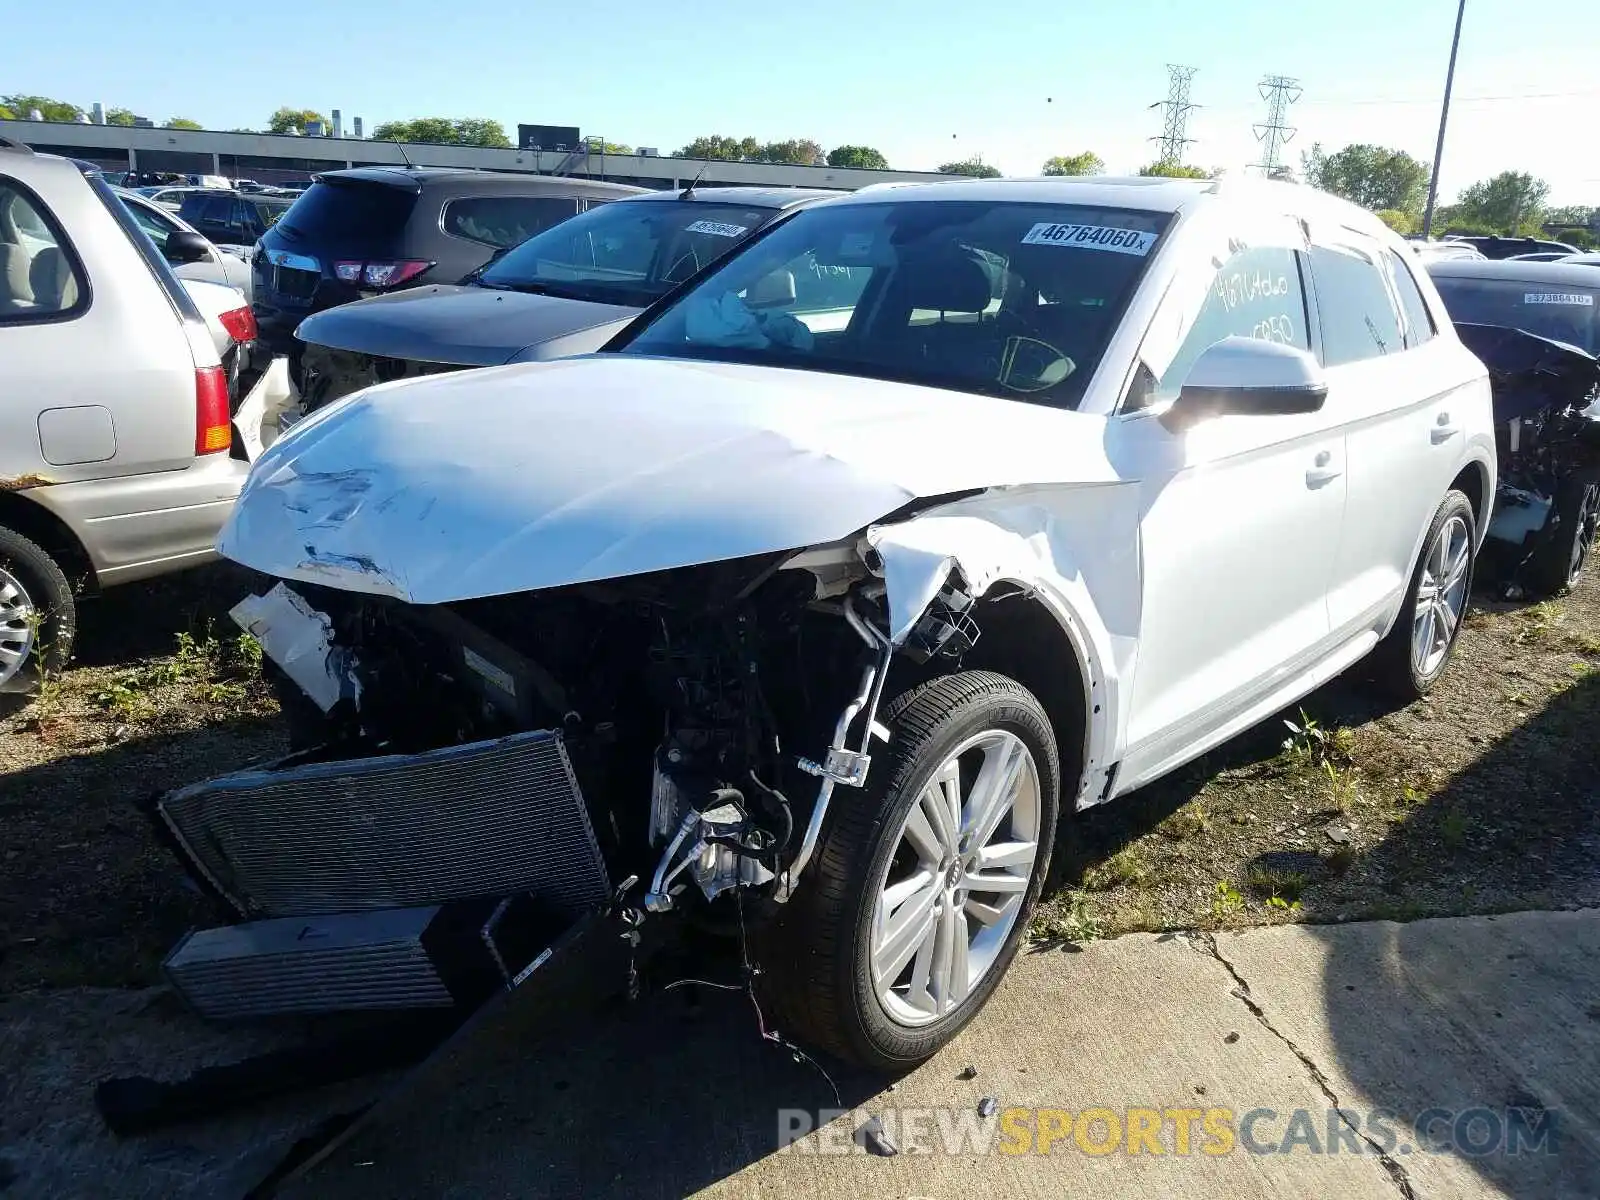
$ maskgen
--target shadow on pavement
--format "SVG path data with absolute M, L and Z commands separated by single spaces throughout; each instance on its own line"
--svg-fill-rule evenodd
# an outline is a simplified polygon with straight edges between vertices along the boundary
M 238 717 L 180 733 L 160 733 L 56 757 L 0 776 L 0 994 L 33 987 L 122 986 L 157 982 L 159 958 L 191 924 L 211 916 L 211 908 L 185 880 L 176 861 L 161 847 L 136 803 L 165 790 L 280 753 L 284 734 L 275 717 Z
M 1308 929 L 1325 943 L 1327 956 L 1322 986 L 1333 1072 L 1374 1103 L 1400 1114 L 1401 1143 L 1414 1141 L 1410 1120 L 1429 1109 L 1448 1110 L 1432 1123 L 1431 1133 L 1464 1147 L 1451 1156 L 1497 1193 L 1521 1200 L 1600 1195 L 1600 937 L 1592 920 L 1555 914 L 1510 914 L 1484 921 L 1392 924 L 1375 927 L 1312 925 Z M 1569 907 L 1600 904 L 1600 745 L 1600 683 L 1592 677 L 1574 684 L 1448 783 L 1351 868 L 1378 879 L 1401 906 L 1440 854 L 1468 863 L 1451 871 L 1462 885 L 1457 908 L 1474 908 L 1478 896 L 1492 894 L 1500 865 L 1513 859 L 1548 880 L 1549 897 L 1530 896 L 1508 908 Z M 1395 1159 L 1416 1180 L 1428 1183 L 1432 1155 Z M 1535 1148 L 1548 1120 L 1553 1133 L 1544 1153 Z M 1418 1194 L 1447 1194 L 1436 1187 L 1418 1187 Z
M 840 1095 L 817 1068 L 760 1039 L 750 999 L 741 992 L 685 989 L 605 1010 L 555 1034 L 518 1022 L 514 1007 L 495 1028 L 480 1030 L 455 1067 L 416 1089 L 400 1115 L 373 1124 L 284 1195 L 296 1197 L 341 1198 L 371 1197 L 681 1197 L 724 1179 L 780 1148 L 780 1109 L 818 1110 L 858 1105 L 883 1088 L 883 1078 L 826 1068 Z

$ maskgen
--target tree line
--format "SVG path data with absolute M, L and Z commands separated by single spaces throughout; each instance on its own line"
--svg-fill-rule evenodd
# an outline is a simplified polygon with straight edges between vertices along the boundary
M 1341 196 L 1371 210 L 1398 232 L 1409 235 L 1420 230 L 1430 175 L 1429 165 L 1401 150 L 1364 143 L 1350 145 L 1330 154 L 1317 143 L 1301 156 L 1300 179 L 1307 184 Z M 1443 233 L 1541 235 L 1554 228 L 1567 241 L 1591 249 L 1600 243 L 1592 225 L 1596 210 L 1580 206 L 1549 208 L 1547 183 L 1524 172 L 1505 171 L 1465 188 L 1453 203 L 1438 207 L 1433 228 Z M 811 137 L 762 142 L 754 137 L 700 136 L 674 152 L 678 158 L 886 170 L 891 166 L 882 152 L 868 145 L 845 144 L 827 150 Z M 500 122 L 486 118 L 421 117 L 381 123 L 368 134 L 372 140 L 498 148 L 514 146 Z M 0 119 L 27 119 L 36 110 L 45 121 L 80 122 L 85 112 L 80 106 L 41 95 L 0 95 Z M 1048 158 L 1040 169 L 1044 176 L 1085 176 L 1105 173 L 1105 162 L 1091 150 Z M 317 110 L 284 106 L 272 113 L 262 131 L 275 134 L 300 133 L 314 122 L 328 128 L 327 119 Z M 1222 172 L 1185 164 L 1155 162 L 1138 169 L 1140 175 L 1211 179 Z M 976 156 L 938 165 L 939 173 L 982 178 L 999 177 L 1003 172 Z M 137 117 L 130 109 L 115 107 L 105 112 L 106 124 L 132 127 Z M 203 126 L 189 118 L 174 116 L 162 123 L 162 128 L 198 130 Z M 604 154 L 631 154 L 631 146 L 605 141 Z M 1276 177 L 1295 180 L 1295 171 L 1282 167 Z
M 35 95 L 14 94 L 0 96 L 0 119 L 13 120 L 28 120 L 36 110 L 43 121 L 75 123 L 81 122 L 86 114 L 84 109 L 72 103 Z M 137 115 L 125 108 L 113 108 L 105 112 L 105 120 L 108 125 L 133 126 Z M 199 123 L 186 117 L 174 116 L 161 123 L 161 129 L 199 130 L 203 128 Z
M 1553 230 L 1564 241 L 1589 250 L 1600 242 L 1591 226 L 1596 210 L 1584 206 L 1548 207 L 1548 183 L 1528 173 L 1508 170 L 1466 187 L 1452 203 L 1437 206 L 1433 224 L 1435 233 L 1484 234 L 1542 237 Z M 1410 234 L 1420 232 L 1430 179 L 1430 166 L 1401 150 L 1369 144 L 1353 144 L 1329 155 L 1317 144 L 1301 156 L 1304 182 L 1341 196 L 1371 210 L 1399 233 Z

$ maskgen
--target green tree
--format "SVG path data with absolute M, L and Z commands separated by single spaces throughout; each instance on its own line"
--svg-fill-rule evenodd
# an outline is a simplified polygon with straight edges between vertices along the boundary
M 847 168 L 885 170 L 889 169 L 889 164 L 884 155 L 874 148 L 860 145 L 843 145 L 834 148 L 827 154 L 827 164 L 832 167 Z
M 823 150 L 820 144 L 811 139 L 790 139 L 785 141 L 768 143 L 762 146 L 755 157 L 757 161 L 769 163 L 783 163 L 795 165 L 810 166 L 824 160 Z
M 292 128 L 303 132 L 309 122 L 321 122 L 326 126 L 326 121 L 320 113 L 315 110 L 282 107 L 273 113 L 268 123 L 267 132 L 275 134 L 285 134 Z
M 17 119 L 31 119 L 30 113 L 37 108 L 44 121 L 59 122 L 76 122 L 83 114 L 83 110 L 77 105 L 36 95 L 15 94 L 0 96 L 0 105 L 11 111 Z
M 204 127 L 199 123 L 191 119 L 182 117 L 172 117 L 163 123 L 163 128 L 177 130 L 200 130 Z
M 602 142 L 602 153 L 609 155 L 632 155 L 634 152 L 632 147 L 626 144 L 607 142 Z
M 464 145 L 497 148 L 508 148 L 511 143 L 500 123 L 489 119 L 454 119 L 439 117 L 424 117 L 407 120 L 385 122 L 374 128 L 370 136 L 371 140 L 432 144 Z
M 1195 179 L 1208 179 L 1214 177 L 1214 173 L 1196 166 L 1156 162 L 1140 168 L 1138 174 L 1142 176 Z
M 1544 181 L 1522 172 L 1507 171 L 1474 184 L 1461 193 L 1455 205 L 1451 206 L 1451 220 L 1485 226 L 1505 233 L 1515 233 L 1538 229 L 1544 218 L 1544 205 L 1549 189 Z
M 979 178 L 998 178 L 1002 174 L 999 169 L 983 162 L 975 156 L 964 161 L 941 164 L 937 169 L 941 174 L 961 175 Z
M 127 108 L 118 107 L 107 110 L 104 116 L 106 126 L 132 127 L 136 118 L 136 114 Z
M 1093 152 L 1085 151 L 1078 154 L 1066 156 L 1054 156 L 1044 163 L 1040 173 L 1046 176 L 1082 176 L 1103 174 L 1105 167 L 1104 161 Z
M 1587 226 L 1594 222 L 1597 209 L 1582 205 L 1569 205 L 1546 209 L 1545 219 L 1548 224 Z
M 1394 209 L 1377 210 L 1376 216 L 1398 234 L 1405 236 L 1416 232 L 1419 224 L 1418 219 L 1414 214 Z
M 1403 151 L 1369 144 L 1352 144 L 1331 155 L 1325 155 L 1317 144 L 1303 158 L 1305 181 L 1312 186 L 1345 198 L 1374 211 L 1389 210 L 1420 214 L 1424 205 L 1430 174 L 1429 166 Z
M 1588 229 L 1582 228 L 1564 228 L 1559 231 L 1557 239 L 1577 247 L 1583 251 L 1593 251 L 1600 245 L 1600 238 Z
M 728 161 L 755 160 L 762 151 L 762 147 L 753 137 L 733 138 L 720 135 L 710 135 L 697 138 L 675 153 L 675 157 L 682 158 Z
M 17 119 L 15 113 L 10 109 L 2 104 L 0 104 L 0 120 L 13 120 Z

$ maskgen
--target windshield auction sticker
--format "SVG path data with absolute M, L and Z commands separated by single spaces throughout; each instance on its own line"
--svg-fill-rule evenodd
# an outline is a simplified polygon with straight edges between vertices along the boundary
M 742 236 L 748 231 L 748 227 L 743 225 L 717 222 L 708 220 L 700 220 L 685 226 L 687 232 L 706 234 L 720 237 L 731 238 Z
M 1595 295 L 1583 293 L 1526 293 L 1523 302 L 1530 305 L 1562 305 L 1592 307 L 1595 303 Z
M 1115 227 L 1058 223 L 1040 223 L 1033 226 L 1021 241 L 1025 245 L 1049 245 L 1086 248 L 1140 256 L 1146 256 L 1155 243 L 1156 233 Z

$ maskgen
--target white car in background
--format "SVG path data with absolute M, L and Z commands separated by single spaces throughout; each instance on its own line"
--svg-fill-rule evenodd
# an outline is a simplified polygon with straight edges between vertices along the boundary
M 1495 485 L 1495 446 L 1487 372 L 1463 346 L 1415 254 L 1368 211 L 1306 188 L 1265 182 L 1097 178 L 939 182 L 865 192 L 809 206 L 775 223 L 634 323 L 599 355 L 381 383 L 309 415 L 263 454 L 218 543 L 223 554 L 281 581 L 235 610 L 273 659 L 301 740 L 326 743 L 313 758 L 189 788 L 161 804 L 184 852 L 245 913 L 278 931 L 272 947 L 230 926 L 227 954 L 273 953 L 214 993 L 235 1013 L 303 1003 L 305 989 L 281 986 L 302 920 L 338 920 L 344 937 L 379 936 L 394 907 L 529 893 L 571 915 L 622 897 L 600 938 L 692 913 L 746 935 L 751 979 L 775 1027 L 858 1063 L 894 1069 L 928 1058 L 983 1006 L 1015 953 L 1048 869 L 1060 816 L 1128 794 L 1269 716 L 1361 660 L 1402 698 L 1427 692 L 1451 659 Z M 356 951 L 310 959 L 327 1004 L 376 1003 L 390 984 Z M 812 274 L 830 280 L 824 312 L 795 284 Z M 501 964 L 514 987 L 549 954 Z
M 173 212 L 135 191 L 113 189 L 140 227 L 151 240 L 179 278 L 223 285 L 238 290 L 249 303 L 253 290 L 253 277 L 249 262 L 251 248 L 240 246 L 220 246 L 211 242 Z

